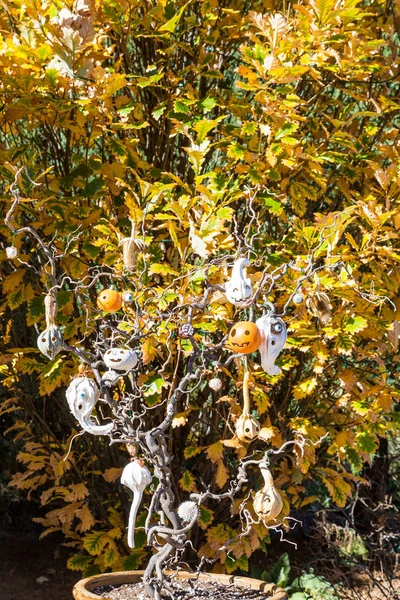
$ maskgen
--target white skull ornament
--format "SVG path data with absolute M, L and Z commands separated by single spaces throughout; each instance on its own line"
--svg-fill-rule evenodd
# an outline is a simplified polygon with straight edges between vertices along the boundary
M 104 362 L 106 366 L 110 369 L 118 371 L 123 371 L 127 372 L 134 368 L 138 361 L 138 357 L 134 350 L 123 348 L 112 348 L 107 350 L 103 357 Z
M 72 381 L 67 390 L 66 395 L 70 410 L 81 426 L 83 430 L 95 435 L 105 435 L 111 432 L 114 423 L 109 423 L 105 425 L 97 425 L 91 416 L 92 411 L 99 398 L 100 392 L 95 382 L 89 378 L 83 377 L 78 377 Z

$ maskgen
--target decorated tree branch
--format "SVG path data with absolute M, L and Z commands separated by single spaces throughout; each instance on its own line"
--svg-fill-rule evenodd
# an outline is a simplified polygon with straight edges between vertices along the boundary
M 159 600 L 171 585 L 167 571 L 181 566 L 246 573 L 257 550 L 265 550 L 274 530 L 285 536 L 301 511 L 327 505 L 346 506 L 356 489 L 366 490 L 366 467 L 398 428 L 399 236 L 398 22 L 393 4 L 307 1 L 289 8 L 256 0 L 248 2 L 124 2 L 79 0 L 71 5 L 46 2 L 17 6 L 7 1 L 1 11 L 0 91 L 5 102 L 0 121 L 1 225 L 0 267 L 2 280 L 0 373 L 5 394 L 0 409 L 21 466 L 9 483 L 42 504 L 43 536 L 60 530 L 74 551 L 68 566 L 87 575 L 146 566 L 145 581 L 150 596 Z
M 146 243 L 135 239 L 135 224 L 130 237 L 123 240 L 122 274 L 113 269 L 88 276 L 85 285 L 66 277 L 59 267 L 59 257 L 32 226 L 18 228 L 14 224 L 14 215 L 21 198 L 17 182 L 23 169 L 19 169 L 11 188 L 13 202 L 5 220 L 15 236 L 30 236 L 37 241 L 44 260 L 42 272 L 49 285 L 44 297 L 46 329 L 38 335 L 37 344 L 41 353 L 51 360 L 61 352 L 72 352 L 81 361 L 78 374 L 71 382 L 66 391 L 67 405 L 83 431 L 96 436 L 108 436 L 111 443 L 125 443 L 132 458 L 122 472 L 121 483 L 133 492 L 127 532 L 127 543 L 131 549 L 135 548 L 135 525 L 144 490 L 155 480 L 146 522 L 147 543 L 156 549 L 144 573 L 144 583 L 150 597 L 160 600 L 168 586 L 164 569 L 177 566 L 188 541 L 190 532 L 200 515 L 201 504 L 209 497 L 219 501 L 228 497 L 233 503 L 243 484 L 248 481 L 247 468 L 255 464 L 260 470 L 264 483 L 255 496 L 242 503 L 241 511 L 245 511 L 247 528 L 259 518 L 267 527 L 277 528 L 284 527 L 283 501 L 269 468 L 270 453 L 280 456 L 290 447 L 298 447 L 302 457 L 307 445 L 318 446 L 326 436 L 315 442 L 301 435 L 292 441 L 285 441 L 277 451 L 266 450 L 260 459 L 241 458 L 237 478 L 229 483 L 229 492 L 193 494 L 178 506 L 172 484 L 171 456 L 167 440 L 181 400 L 189 396 L 211 368 L 216 373 L 234 360 L 243 362 L 243 410 L 235 424 L 235 440 L 246 456 L 252 442 L 260 437 L 260 423 L 251 413 L 249 386 L 250 375 L 247 357 L 259 351 L 260 366 L 270 378 L 281 374 L 281 369 L 275 364 L 285 346 L 287 336 L 286 325 L 269 299 L 260 304 L 260 298 L 269 296 L 289 269 L 293 269 L 297 275 L 293 292 L 285 303 L 283 315 L 291 305 L 303 302 L 300 286 L 323 270 L 335 277 L 343 264 L 341 260 L 322 265 L 314 257 L 316 250 L 325 243 L 331 229 L 321 233 L 317 248 L 307 258 L 303 268 L 290 263 L 260 278 L 254 292 L 250 278 L 245 277 L 244 268 L 251 266 L 249 258 L 237 258 L 233 264 L 230 279 L 216 285 L 205 279 L 202 297 L 189 306 L 177 304 L 170 310 L 152 316 L 153 306 L 159 299 L 150 296 L 141 306 L 140 299 L 145 296 L 139 279 L 130 273 L 137 265 L 138 251 L 146 252 Z M 166 316 L 170 324 L 185 321 L 179 328 L 178 336 L 187 342 L 182 376 L 169 381 L 169 396 L 158 403 L 164 407 L 164 418 L 153 426 L 147 425 L 147 413 L 155 408 L 146 406 L 143 387 L 139 383 L 144 367 L 139 345 L 154 328 L 157 332 Z M 211 344 L 196 340 L 193 319 L 212 304 L 214 291 L 224 294 L 227 302 L 253 314 L 265 313 L 254 321 L 240 321 L 232 325 L 228 335 Z M 84 348 L 65 344 L 57 323 L 57 291 L 67 284 L 87 311 L 86 329 L 83 336 Z M 109 287 L 98 291 L 96 307 L 90 307 L 80 293 L 94 285 L 99 286 L 103 275 L 120 287 L 123 278 L 132 289 L 120 290 Z M 318 292 L 308 298 L 310 311 L 323 322 L 330 317 L 331 305 L 327 293 Z M 109 413 L 103 423 L 98 423 L 98 406 L 102 402 L 109 406 Z M 211 388 L 218 389 L 218 379 L 214 378 Z M 136 257 L 127 256 L 126 245 Z M 203 266 L 209 271 L 213 266 L 211 262 Z M 249 511 L 248 504 L 252 505 L 253 518 Z M 91 325 L 91 319 L 96 321 L 97 328 Z M 248 533 L 245 528 L 239 537 Z

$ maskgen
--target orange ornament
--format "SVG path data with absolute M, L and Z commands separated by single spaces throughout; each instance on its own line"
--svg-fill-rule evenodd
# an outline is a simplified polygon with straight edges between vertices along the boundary
M 122 298 L 120 293 L 114 290 L 110 289 L 105 289 L 98 295 L 97 300 L 97 305 L 100 310 L 111 313 L 116 312 L 121 309 L 122 305 Z
M 227 344 L 233 351 L 244 354 L 249 354 L 259 349 L 262 342 L 262 337 L 260 331 L 255 323 L 251 322 L 243 321 L 235 324 L 230 331 Z

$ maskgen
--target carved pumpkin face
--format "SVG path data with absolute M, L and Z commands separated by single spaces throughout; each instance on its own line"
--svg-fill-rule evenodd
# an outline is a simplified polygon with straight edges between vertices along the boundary
M 120 293 L 114 290 L 110 289 L 104 289 L 98 296 L 97 301 L 97 305 L 100 310 L 111 313 L 116 312 L 121 309 L 122 303 L 122 298 Z
M 231 349 L 237 353 L 248 354 L 258 350 L 262 341 L 261 333 L 255 323 L 244 321 L 235 324 L 230 331 L 228 339 L 228 344 Z

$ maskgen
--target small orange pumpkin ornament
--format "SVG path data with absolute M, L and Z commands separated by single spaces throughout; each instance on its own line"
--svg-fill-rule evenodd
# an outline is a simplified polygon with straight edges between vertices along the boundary
M 262 336 L 256 324 L 252 322 L 242 321 L 235 324 L 232 328 L 229 333 L 227 345 L 235 352 L 243 354 L 249 354 L 259 349 L 262 342 Z
M 100 310 L 107 312 L 112 313 L 116 312 L 121 309 L 122 305 L 122 298 L 120 293 L 114 290 L 110 289 L 106 289 L 101 291 L 97 298 L 97 305 Z

